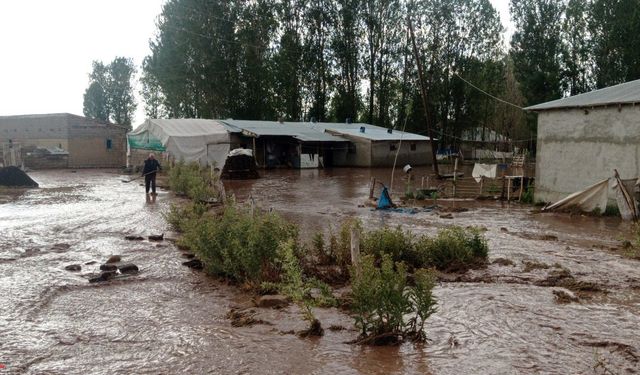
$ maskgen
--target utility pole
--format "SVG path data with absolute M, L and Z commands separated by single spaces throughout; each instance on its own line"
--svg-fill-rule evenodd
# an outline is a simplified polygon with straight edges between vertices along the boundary
M 430 124 L 430 120 L 428 108 L 427 91 L 424 79 L 423 69 L 420 57 L 418 51 L 409 11 L 407 17 L 408 25 L 414 54 L 417 66 L 420 84 L 421 94 L 425 120 L 427 130 L 427 134 L 430 139 L 431 149 L 433 163 L 432 161 L 433 170 L 436 176 L 440 177 L 436 154 L 436 144 L 433 133 L 433 130 Z

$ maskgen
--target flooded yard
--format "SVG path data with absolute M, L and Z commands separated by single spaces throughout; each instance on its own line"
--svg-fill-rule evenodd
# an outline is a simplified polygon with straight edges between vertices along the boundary
M 359 217 L 367 228 L 399 225 L 416 233 L 432 233 L 451 224 L 483 227 L 490 245 L 490 265 L 485 269 L 471 271 L 464 275 L 445 275 L 435 290 L 439 309 L 427 322 L 428 343 L 419 346 L 409 343 L 393 347 L 370 347 L 347 344 L 358 335 L 349 316 L 337 309 L 316 309 L 316 314 L 324 326 L 347 326 L 347 330 L 326 330 L 324 337 L 304 340 L 286 332 L 305 327 L 295 306 L 280 310 L 259 309 L 258 314 L 267 324 L 235 328 L 225 316 L 231 307 L 248 303 L 250 297 L 239 290 L 181 265 L 184 260 L 172 242 L 126 241 L 123 236 L 169 233 L 162 214 L 175 198 L 162 189 L 155 201 L 147 201 L 139 182 L 123 183 L 118 172 L 89 170 L 32 172 L 31 176 L 41 187 L 0 199 L 0 360 L 0 373 L 61 374 L 106 373 L 319 374 L 435 374 L 640 373 L 640 261 L 622 258 L 616 249 L 631 235 L 632 227 L 618 219 L 535 213 L 531 207 L 490 201 L 457 202 L 450 219 L 435 211 L 421 210 L 415 214 L 377 211 L 365 206 L 371 176 L 388 182 L 390 169 L 285 170 L 265 172 L 259 180 L 225 182 L 227 193 L 234 193 L 240 202 L 253 197 L 260 206 L 278 211 L 301 227 L 301 238 L 309 242 L 315 231 L 325 231 L 349 217 Z M 140 273 L 103 283 L 91 283 L 87 281 L 112 254 L 139 266 Z M 558 304 L 558 291 L 566 291 L 569 280 L 580 301 Z M 80 272 L 64 270 L 70 264 L 81 264 Z M 404 186 L 397 174 L 396 186 Z M 455 203 L 437 202 L 449 208 Z

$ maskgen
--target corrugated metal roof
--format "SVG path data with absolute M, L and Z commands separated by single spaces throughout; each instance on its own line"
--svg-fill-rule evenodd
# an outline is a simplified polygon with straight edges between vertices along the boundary
M 219 121 L 228 126 L 228 129 L 239 129 L 245 134 L 258 137 L 263 136 L 289 136 L 304 142 L 347 142 L 344 138 L 325 133 L 323 129 L 315 127 L 311 123 L 295 122 L 258 121 L 240 120 L 227 119 Z
M 358 137 L 375 141 L 398 141 L 401 139 L 404 141 L 422 141 L 429 140 L 429 137 L 424 136 L 412 133 L 404 132 L 397 130 L 393 130 L 390 134 L 387 128 L 364 123 L 316 123 L 314 126 L 325 129 L 327 131 L 338 135 L 342 134 L 355 137 Z M 364 133 L 360 129 L 364 127 Z
M 636 80 L 625 83 L 562 99 L 552 101 L 524 108 L 527 110 L 538 111 L 554 109 L 592 107 L 610 105 L 625 104 L 640 103 L 640 80 Z

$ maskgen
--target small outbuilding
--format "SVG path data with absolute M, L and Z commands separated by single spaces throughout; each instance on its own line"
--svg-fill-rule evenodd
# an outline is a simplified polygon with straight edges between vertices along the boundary
M 8 116 L 0 116 L 0 163 L 7 165 L 19 165 L 34 169 L 57 168 L 108 168 L 121 167 L 125 166 L 126 135 L 127 129 L 122 126 L 102 122 L 92 119 L 67 113 L 43 114 Z
M 334 165 L 339 166 L 374 167 L 388 167 L 393 166 L 394 162 L 398 165 L 412 164 L 416 166 L 432 164 L 431 142 L 429 137 L 363 123 L 320 123 L 315 126 L 323 128 L 327 133 L 342 137 L 350 142 L 348 147 L 333 153 Z
M 536 172 L 536 200 L 552 202 L 613 176 L 615 168 L 623 179 L 636 178 L 640 175 L 640 79 L 630 82 L 582 94 L 525 108 L 538 113 Z

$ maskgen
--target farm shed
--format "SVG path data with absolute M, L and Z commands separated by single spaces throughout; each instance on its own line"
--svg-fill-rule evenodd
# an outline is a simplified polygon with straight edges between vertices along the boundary
M 537 151 L 536 166 L 536 199 L 548 202 L 556 201 L 571 193 L 581 190 L 599 181 L 612 177 L 616 168 L 623 179 L 635 178 L 640 175 L 640 79 L 630 82 L 578 95 L 525 108 L 538 113 Z M 613 197 L 611 190 L 609 197 Z

